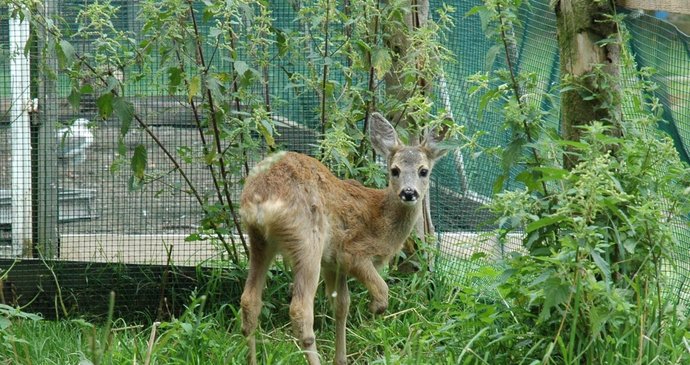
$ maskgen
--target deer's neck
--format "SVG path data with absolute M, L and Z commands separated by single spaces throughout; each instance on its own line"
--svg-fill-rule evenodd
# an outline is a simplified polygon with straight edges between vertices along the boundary
M 396 194 L 398 193 L 386 188 L 382 208 L 382 215 L 385 219 L 392 230 L 392 234 L 397 236 L 396 232 L 399 233 L 398 240 L 404 241 L 409 235 L 416 223 L 421 213 L 423 203 L 421 199 L 413 205 L 404 204 Z

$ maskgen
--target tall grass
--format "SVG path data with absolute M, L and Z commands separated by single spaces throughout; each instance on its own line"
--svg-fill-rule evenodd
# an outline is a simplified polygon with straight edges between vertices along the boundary
M 348 331 L 348 361 L 353 364 L 540 364 L 551 353 L 558 353 L 558 363 L 580 364 L 578 359 L 587 348 L 568 348 L 567 335 L 552 343 L 548 339 L 534 336 L 529 315 L 501 299 L 496 286 L 490 283 L 501 273 L 498 269 L 478 270 L 469 277 L 483 284 L 449 285 L 442 274 L 423 273 L 390 279 L 390 309 L 382 316 L 374 317 L 367 310 L 368 297 L 364 288 L 356 282 L 351 282 L 353 295 Z M 239 310 L 231 305 L 211 306 L 203 294 L 192 297 L 186 311 L 179 317 L 166 322 L 143 325 L 114 318 L 98 322 L 82 318 L 58 321 L 38 320 L 33 316 L 4 307 L 1 318 L 10 319 L 0 328 L 0 364 L 240 364 L 245 362 L 246 347 L 239 329 Z M 636 322 L 646 323 L 646 328 L 632 328 L 607 341 L 611 348 L 596 350 L 609 355 L 600 363 L 628 365 L 642 359 L 641 364 L 690 364 L 689 328 L 679 308 L 676 315 L 660 328 L 654 318 Z M 290 276 L 279 271 L 271 277 L 267 290 L 258 341 L 260 361 L 266 364 L 302 364 L 304 360 L 297 343 L 291 335 L 288 314 Z M 325 295 L 317 297 L 315 329 L 317 334 L 317 343 L 326 363 L 330 362 L 334 353 L 334 323 Z M 631 308 L 630 316 L 647 316 Z M 592 346 L 601 346 L 599 341 Z

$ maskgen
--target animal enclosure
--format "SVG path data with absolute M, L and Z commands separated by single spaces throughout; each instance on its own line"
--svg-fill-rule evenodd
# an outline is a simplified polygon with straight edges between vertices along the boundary
M 56 265 L 74 262 L 122 265 L 196 266 L 211 267 L 226 265 L 232 250 L 200 224 L 208 214 L 194 196 L 178 171 L 184 171 L 204 202 L 214 201 L 216 192 L 213 176 L 200 158 L 205 146 L 200 142 L 193 101 L 180 89 L 171 90 L 167 84 L 179 74 L 161 69 L 112 68 L 109 80 L 125 84 L 123 100 L 130 102 L 147 127 L 134 123 L 121 139 L 123 123 L 115 112 L 103 119 L 98 99 L 83 88 L 80 100 L 73 100 L 73 85 L 64 73 L 50 81 L 40 65 L 63 63 L 57 51 L 51 55 L 38 52 L 39 43 L 31 47 L 23 69 L 12 63 L 23 56 L 12 43 L 28 39 L 27 29 L 10 25 L 9 9 L 0 9 L 0 256 L 5 270 L 17 258 L 27 261 L 45 260 Z M 492 185 L 501 173 L 500 162 L 485 155 L 474 155 L 466 150 L 455 150 L 437 164 L 430 184 L 431 214 L 436 230 L 436 241 L 428 248 L 433 254 L 434 268 L 460 280 L 477 265 L 471 258 L 478 252 L 493 260 L 521 249 L 521 235 L 498 239 L 493 215 L 487 208 L 493 193 Z M 454 122 L 465 127 L 467 135 L 481 131 L 480 144 L 506 147 L 511 135 L 502 125 L 500 108 L 492 105 L 481 111 L 481 100 L 470 92 L 469 77 L 481 71 L 505 67 L 505 59 L 496 57 L 486 64 L 492 46 L 483 34 L 480 18 L 464 16 L 481 1 L 446 1 L 455 8 L 455 24 L 443 41 L 453 60 L 443 63 L 444 82 L 434 84 L 437 105 L 448 104 Z M 635 13 L 625 21 L 633 37 L 629 40 L 638 68 L 649 66 L 658 70 L 653 78 L 660 86 L 655 92 L 663 104 L 664 130 L 668 132 L 683 160 L 690 163 L 690 40 L 676 28 L 648 14 Z M 277 149 L 316 153 L 323 136 L 319 128 L 319 94 L 297 84 L 292 75 L 310 73 L 309 64 L 280 59 L 281 34 L 301 29 L 297 10 L 291 1 L 274 1 L 269 4 L 277 40 L 266 47 L 272 61 L 264 70 L 241 70 L 265 75 L 270 96 L 275 100 L 270 111 Z M 539 0 L 519 13 L 524 29 L 517 34 L 518 69 L 535 74 L 538 89 L 546 94 L 559 79 L 555 18 L 547 0 Z M 66 21 L 57 23 L 77 53 L 91 53 L 102 39 L 78 32 L 85 2 L 62 0 L 55 3 L 52 10 Z M 679 244 L 673 258 L 676 264 L 668 267 L 672 285 L 667 289 L 688 299 L 690 279 L 690 235 L 685 225 L 678 222 L 674 234 Z M 117 8 L 112 30 L 136 38 L 142 26 L 142 4 L 135 0 L 114 0 L 109 3 Z M 78 118 L 87 119 L 92 142 L 82 150 L 80 158 L 59 155 L 73 135 L 65 132 L 73 129 Z M 15 267 L 3 289 L 5 302 L 27 304 L 35 288 L 11 288 L 33 272 Z M 242 173 L 228 177 L 227 199 L 237 205 L 244 177 Z M 558 98 L 539 100 L 553 127 L 558 130 Z M 130 164 L 137 150 L 146 150 L 145 173 L 136 180 Z M 249 66 L 217 56 L 208 61 L 220 69 L 237 70 Z M 217 36 L 214 20 L 199 16 L 201 34 L 208 37 Z M 251 167 L 260 157 L 239 155 L 227 165 Z M 228 227 L 224 237 L 240 247 L 240 233 Z M 345 73 L 332 71 L 332 84 L 346 83 Z M 505 188 L 522 188 L 514 170 Z M 253 110 L 237 101 L 236 113 L 249 116 Z M 173 166 L 161 145 L 178 159 L 179 166 Z M 203 45 L 208 54 L 214 54 L 213 41 Z M 50 312 L 52 303 L 47 299 L 40 310 Z M 83 85 L 97 84 L 105 80 L 83 80 Z M 23 123 L 11 111 L 22 110 Z M 441 9 L 443 4 L 433 1 L 432 8 Z M 152 276 L 151 283 L 160 280 L 160 276 Z M 252 133 L 261 134 L 260 125 Z M 201 3 L 195 5 L 200 13 Z

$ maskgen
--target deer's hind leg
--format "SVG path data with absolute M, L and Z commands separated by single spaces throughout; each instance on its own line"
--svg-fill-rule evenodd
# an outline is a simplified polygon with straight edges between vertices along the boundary
M 293 268 L 294 282 L 290 311 L 291 320 L 294 333 L 307 360 L 310 365 L 316 365 L 320 364 L 313 327 L 314 321 L 314 300 L 318 286 L 321 266 L 321 257 L 323 249 L 323 231 L 317 225 L 306 229 L 297 236 L 297 240 L 290 243 L 288 250 L 291 263 Z
M 255 331 L 258 325 L 258 319 L 262 305 L 262 293 L 264 289 L 268 269 L 275 256 L 276 252 L 275 248 L 268 245 L 264 237 L 255 229 L 249 227 L 248 232 L 250 244 L 249 270 L 243 293 L 241 297 L 242 323 L 242 333 L 246 337 L 249 350 L 247 357 L 248 363 L 253 365 L 257 364 L 256 345 Z
M 335 348 L 336 352 L 334 360 L 334 364 L 339 365 L 347 365 L 346 334 L 346 326 L 350 303 L 350 297 L 347 282 L 347 277 L 345 272 L 336 268 L 334 269 L 328 269 L 323 271 L 324 279 L 326 286 L 326 293 L 332 303 L 335 315 L 336 327 L 336 337 Z

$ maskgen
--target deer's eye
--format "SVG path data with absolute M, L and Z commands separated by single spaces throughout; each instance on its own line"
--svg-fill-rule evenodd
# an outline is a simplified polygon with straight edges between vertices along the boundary
M 429 172 L 429 170 L 425 168 L 423 168 L 419 170 L 419 176 L 422 177 L 427 177 Z
M 400 169 L 396 167 L 392 168 L 390 172 L 391 172 L 391 176 L 396 177 L 398 177 L 400 174 Z

